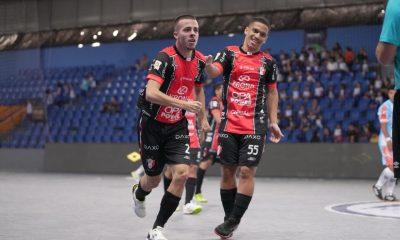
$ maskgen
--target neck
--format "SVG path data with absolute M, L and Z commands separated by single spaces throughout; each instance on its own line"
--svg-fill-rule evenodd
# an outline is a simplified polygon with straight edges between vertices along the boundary
M 255 53 L 259 51 L 259 49 L 254 49 L 249 47 L 247 43 L 248 42 L 244 42 L 243 46 L 242 44 L 242 49 L 246 52 Z
M 181 46 L 177 43 L 175 44 L 177 49 L 182 56 L 186 58 L 191 58 L 193 53 L 193 50 L 191 50 Z

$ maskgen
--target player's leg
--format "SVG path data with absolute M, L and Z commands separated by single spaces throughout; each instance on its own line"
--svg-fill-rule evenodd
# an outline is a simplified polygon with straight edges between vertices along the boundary
M 208 202 L 207 199 L 205 199 L 202 193 L 202 186 L 205 174 L 208 168 L 212 165 L 213 161 L 213 157 L 214 157 L 212 153 L 206 153 L 206 155 L 200 163 L 197 172 L 197 176 L 196 189 L 194 199 L 195 197 L 196 202 L 202 203 L 206 203 Z
M 393 156 L 394 164 L 393 162 L 394 172 L 394 177 L 396 178 L 400 178 L 400 90 L 396 90 L 395 97 L 394 96 L 393 121 L 392 135 L 393 145 Z
M 167 166 L 164 172 L 163 176 L 164 192 L 168 189 L 171 183 L 173 175 L 172 177 L 172 170 L 170 166 Z
M 183 213 L 186 214 L 197 214 L 201 212 L 202 208 L 201 206 L 195 203 L 195 201 L 192 201 L 193 199 L 194 194 L 196 186 L 197 174 L 197 168 L 198 170 L 197 164 L 191 164 L 189 167 L 188 179 L 187 180 L 185 186 L 186 193 L 185 198 L 185 204 L 183 208 Z M 191 154 L 191 159 L 195 157 L 195 162 L 196 161 L 199 150 L 193 150 L 193 154 Z
M 389 201 L 393 201 L 397 200 L 394 194 L 394 191 L 396 183 L 396 179 L 394 178 L 393 165 L 393 153 L 391 150 L 390 152 L 388 148 L 384 150 L 386 154 L 385 156 L 387 167 L 388 168 L 385 168 L 387 179 L 387 181 L 384 189 L 385 191 L 385 193 L 384 200 Z
M 381 155 L 381 161 L 384 168 L 381 173 L 377 181 L 372 187 L 372 189 L 376 197 L 382 200 L 383 200 L 382 188 L 386 183 L 388 179 L 387 176 L 386 161 L 385 157 L 385 153 L 384 148 L 386 147 L 386 143 L 383 136 L 381 134 L 379 137 L 378 144 Z
M 231 236 L 233 232 L 238 226 L 251 201 L 254 190 L 254 179 L 257 165 L 261 159 L 265 141 L 265 137 L 261 135 L 241 135 L 239 141 L 240 141 L 239 158 L 239 181 L 237 191 L 234 202 L 233 208 L 230 214 L 226 220 L 215 229 L 217 234 L 223 237 L 227 237 Z

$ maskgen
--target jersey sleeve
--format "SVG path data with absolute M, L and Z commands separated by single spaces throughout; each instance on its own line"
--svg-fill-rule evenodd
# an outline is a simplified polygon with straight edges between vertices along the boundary
M 230 51 L 226 48 L 216 54 L 213 62 L 216 67 L 219 68 L 220 72 L 224 72 L 224 70 L 228 69 L 228 67 L 231 61 L 230 62 L 230 58 L 231 60 Z
M 161 84 L 164 82 L 166 73 L 167 72 L 167 68 L 170 67 L 169 58 L 167 54 L 163 52 L 159 52 L 157 56 L 153 60 L 151 65 L 147 76 L 146 77 L 147 80 L 151 79 L 156 81 Z
M 206 79 L 206 75 L 204 70 L 205 68 L 205 64 L 201 64 L 200 67 L 199 73 L 197 77 L 195 79 L 195 85 L 198 86 L 203 86 L 204 83 Z
M 268 89 L 276 89 L 277 87 L 277 74 L 278 68 L 276 63 L 274 60 L 270 60 L 267 65 L 268 67 L 266 75 L 266 82 Z
M 379 41 L 384 42 L 400 47 L 400 5 L 398 1 L 390 0 L 389 1 L 386 9 L 384 21 Z

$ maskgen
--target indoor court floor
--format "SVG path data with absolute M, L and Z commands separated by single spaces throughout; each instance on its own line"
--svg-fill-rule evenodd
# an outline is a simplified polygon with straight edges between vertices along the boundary
M 162 184 L 147 197 L 147 216 L 143 219 L 136 217 L 131 209 L 131 185 L 134 180 L 122 175 L 95 175 L 43 173 L 20 173 L 0 172 L 0 240 L 42 240 L 46 239 L 67 240 L 144 240 L 155 218 L 162 195 Z M 239 227 L 231 239 L 254 240 L 367 240 L 399 239 L 400 234 L 400 202 L 379 202 L 370 190 L 374 180 L 332 180 L 310 179 L 260 178 L 256 182 L 255 196 Z M 203 192 L 209 202 L 203 205 L 203 211 L 198 215 L 185 215 L 177 211 L 166 225 L 165 236 L 170 240 L 215 240 L 219 239 L 213 232 L 214 227 L 222 222 L 223 212 L 220 200 L 218 178 L 208 176 L 204 183 Z M 397 185 L 396 193 L 400 198 L 400 192 Z

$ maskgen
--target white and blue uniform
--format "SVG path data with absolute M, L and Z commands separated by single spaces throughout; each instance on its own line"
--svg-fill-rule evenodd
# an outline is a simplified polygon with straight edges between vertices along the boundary
M 390 137 L 392 137 L 392 126 L 393 104 L 391 100 L 386 100 L 378 109 L 378 113 L 379 121 L 382 125 L 382 123 L 386 123 L 386 129 L 389 134 Z M 386 139 L 383 133 L 382 128 L 380 131 L 378 144 L 382 155 L 382 164 L 385 165 L 392 165 L 393 163 L 393 151 L 389 151 L 387 147 Z

